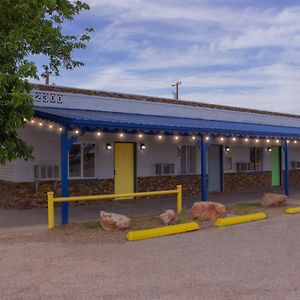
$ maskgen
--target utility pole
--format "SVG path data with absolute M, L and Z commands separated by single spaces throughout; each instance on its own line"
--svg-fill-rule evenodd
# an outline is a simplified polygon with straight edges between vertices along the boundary
M 178 101 L 179 97 L 179 85 L 181 85 L 181 82 L 178 81 L 174 84 L 172 84 L 172 87 L 176 87 L 176 92 L 174 93 L 175 99 L 177 99 Z

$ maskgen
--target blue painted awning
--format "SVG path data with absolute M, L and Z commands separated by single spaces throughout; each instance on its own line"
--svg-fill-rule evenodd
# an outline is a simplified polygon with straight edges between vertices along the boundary
M 245 135 L 252 136 L 260 136 L 300 138 L 300 127 L 296 127 L 277 125 L 271 125 L 251 123 L 244 123 L 232 121 L 208 120 L 192 118 L 187 118 L 141 114 L 135 114 L 115 112 L 96 111 L 60 108 L 51 108 L 35 107 L 35 114 L 36 117 L 60 123 L 70 129 L 75 128 L 83 128 L 88 131 L 100 129 L 104 131 L 115 131 L 122 130 L 130 132 L 141 131 L 152 133 L 158 132 L 171 133 L 190 134 L 194 133 L 197 134 L 201 133 Z

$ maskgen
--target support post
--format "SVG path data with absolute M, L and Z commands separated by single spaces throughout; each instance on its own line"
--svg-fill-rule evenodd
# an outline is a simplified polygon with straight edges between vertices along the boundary
M 69 186 L 68 173 L 68 131 L 66 128 L 61 134 L 61 186 L 61 196 L 64 197 L 68 197 L 69 195 L 69 189 L 68 184 Z M 61 202 L 61 224 L 68 224 L 68 209 L 69 203 L 65 202 Z
M 201 137 L 201 141 L 198 141 L 197 144 L 201 153 L 201 200 L 203 201 L 207 201 L 207 184 L 206 180 L 207 172 L 206 166 L 207 156 L 207 145 L 204 141 L 204 139 L 202 135 Z
M 54 193 L 53 192 L 49 192 L 47 193 L 48 203 L 48 228 L 50 229 L 54 227 L 54 206 L 53 197 Z
M 289 196 L 289 145 L 286 140 L 284 147 L 285 159 L 285 195 Z
M 65 130 L 62 131 L 61 136 L 61 190 L 61 196 L 64 197 L 68 197 L 69 195 L 69 189 L 68 168 L 68 153 L 70 150 L 73 144 L 77 141 L 79 136 L 78 135 L 74 135 L 69 138 L 68 137 L 68 131 L 66 127 Z M 62 202 L 61 205 L 61 223 L 64 224 L 68 224 L 69 210 L 69 203 L 67 202 Z M 83 132 L 82 130 L 80 135 L 84 135 L 84 130 Z
M 180 214 L 181 214 L 182 210 L 182 187 L 181 185 L 177 185 L 177 213 Z

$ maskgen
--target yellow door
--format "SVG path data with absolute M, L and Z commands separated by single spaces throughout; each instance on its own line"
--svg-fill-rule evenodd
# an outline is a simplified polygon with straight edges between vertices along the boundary
M 134 173 L 134 143 L 115 143 L 114 150 L 115 155 L 114 159 L 115 171 L 114 185 L 115 193 L 118 194 L 129 193 L 133 193 L 134 191 L 135 174 Z

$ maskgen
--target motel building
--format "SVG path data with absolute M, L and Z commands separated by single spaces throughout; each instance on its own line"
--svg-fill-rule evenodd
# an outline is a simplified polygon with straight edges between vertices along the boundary
M 21 208 L 47 205 L 46 192 L 54 190 L 56 196 L 67 196 L 115 194 L 173 189 L 182 184 L 183 196 L 192 196 L 203 201 L 209 200 L 212 192 L 223 192 L 272 189 L 281 186 L 285 193 L 289 195 L 289 187 L 300 185 L 300 116 L 241 108 L 153 97 L 46 85 L 32 84 L 32 93 L 34 100 L 35 118 L 27 121 L 26 127 L 19 129 L 19 136 L 33 147 L 34 160 L 26 161 L 19 159 L 0 167 L 0 208 Z M 68 203 L 62 203 L 62 223 L 68 223 Z

